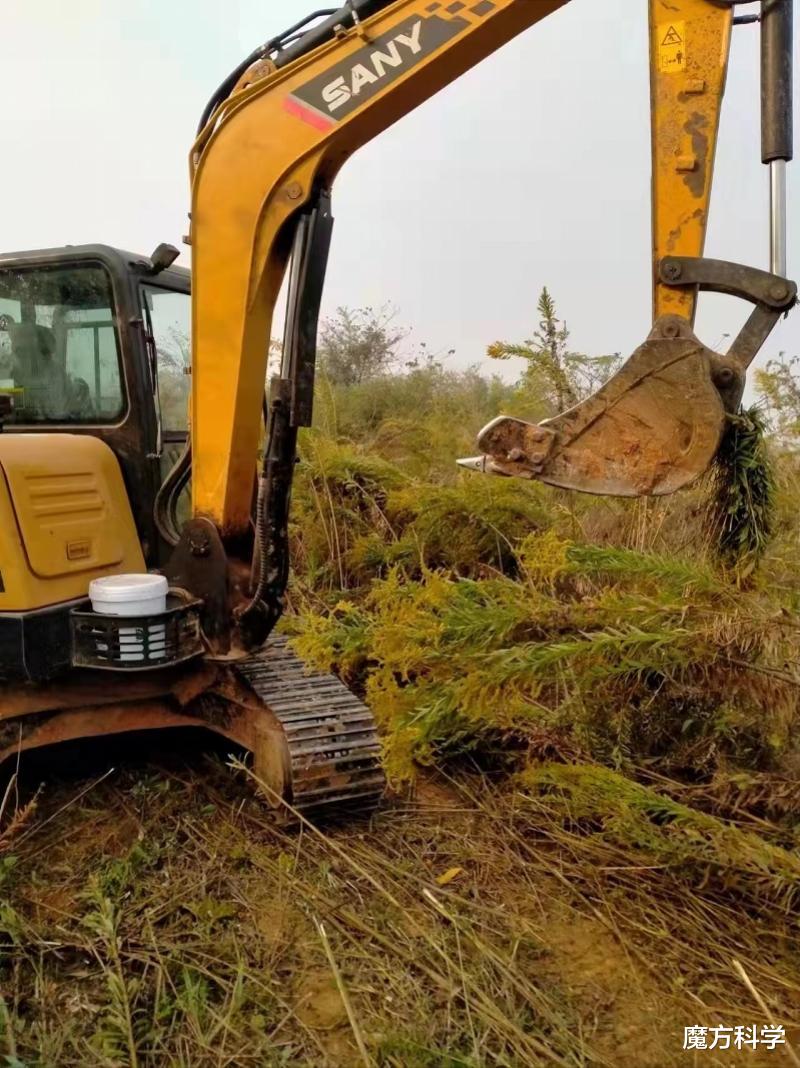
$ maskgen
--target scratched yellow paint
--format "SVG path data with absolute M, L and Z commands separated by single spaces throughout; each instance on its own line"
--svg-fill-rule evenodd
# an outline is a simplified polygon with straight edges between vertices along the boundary
M 666 256 L 701 257 L 704 253 L 716 150 L 729 53 L 734 6 L 702 0 L 649 0 L 650 14 L 652 101 L 654 318 L 673 313 L 693 323 L 697 299 L 694 287 L 672 287 L 660 282 L 658 271 L 661 259 Z
M 660 23 L 657 30 L 659 66 L 661 72 L 667 74 L 679 73 L 685 70 L 687 63 L 686 40 L 686 23 L 680 20 L 669 23 Z

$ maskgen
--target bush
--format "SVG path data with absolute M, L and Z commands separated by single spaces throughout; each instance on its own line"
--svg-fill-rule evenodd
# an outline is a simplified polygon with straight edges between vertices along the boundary
M 462 473 L 453 485 L 440 485 L 407 476 L 400 468 L 372 454 L 365 446 L 340 445 L 318 433 L 311 433 L 302 443 L 292 519 L 295 581 L 315 592 L 354 591 L 367 586 L 373 577 L 385 575 L 391 567 L 399 567 L 406 578 L 418 577 L 425 569 L 444 567 L 464 576 L 476 576 L 495 571 L 513 574 L 517 567 L 515 548 L 530 531 L 552 523 L 547 491 L 540 485 L 502 479 L 482 478 Z
M 296 623 L 298 651 L 320 667 L 335 669 L 364 691 L 384 731 L 390 770 L 399 779 L 413 777 L 413 762 L 424 763 L 470 751 L 541 744 L 543 735 L 568 736 L 571 747 L 622 768 L 644 760 L 672 774 L 710 776 L 722 767 L 771 768 L 789 747 L 797 697 L 796 683 L 783 666 L 798 658 L 798 632 L 762 594 L 743 594 L 706 565 L 658 555 L 570 544 L 548 532 L 527 537 L 515 550 L 519 577 L 458 578 L 440 571 L 425 571 L 419 580 L 409 580 L 399 567 L 375 582 L 358 604 L 341 602 L 327 616 L 311 615 Z
M 546 756 L 593 761 L 634 774 L 641 765 L 689 783 L 721 782 L 741 773 L 757 777 L 748 794 L 759 795 L 759 778 L 791 764 L 797 692 L 798 629 L 786 611 L 797 607 L 796 516 L 799 490 L 796 455 L 784 450 L 771 470 L 763 419 L 753 410 L 731 421 L 713 477 L 670 499 L 623 501 L 569 494 L 534 483 L 458 473 L 455 457 L 475 452 L 474 437 L 482 425 L 502 411 L 531 419 L 551 409 L 564 389 L 579 397 L 616 364 L 616 356 L 597 361 L 573 352 L 548 295 L 539 332 L 526 346 L 493 345 L 493 356 L 523 355 L 528 367 L 516 387 L 471 371 L 451 371 L 427 356 L 394 376 L 381 373 L 347 386 L 321 377 L 315 427 L 302 441 L 293 517 L 295 617 L 286 621 L 300 652 L 318 666 L 336 670 L 367 697 L 383 730 L 389 771 L 396 781 L 413 778 L 416 766 L 467 755 L 482 762 Z

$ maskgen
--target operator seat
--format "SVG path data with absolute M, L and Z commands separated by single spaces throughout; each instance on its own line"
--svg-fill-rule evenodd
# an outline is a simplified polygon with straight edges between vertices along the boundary
M 17 323 L 7 322 L 7 328 L 9 333 L 14 361 L 14 378 L 16 383 L 25 390 L 23 408 L 37 410 L 42 415 L 49 418 L 65 418 L 68 414 L 68 385 L 66 373 L 55 358 L 56 346 L 54 333 L 50 328 L 30 322 Z

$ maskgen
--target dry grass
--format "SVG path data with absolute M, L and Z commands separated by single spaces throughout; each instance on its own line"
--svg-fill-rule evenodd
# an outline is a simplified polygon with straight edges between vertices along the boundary
M 780 472 L 775 538 L 767 551 L 766 493 L 747 493 L 759 456 L 739 440 L 740 494 L 723 508 L 746 569 L 719 568 L 702 533 L 705 510 L 702 488 L 671 502 L 593 502 L 513 482 L 458 478 L 451 471 L 454 424 L 465 439 L 496 409 L 493 384 L 431 371 L 421 413 L 420 382 L 408 375 L 389 397 L 384 383 L 331 400 L 327 413 L 348 441 L 317 431 L 305 436 L 293 522 L 295 631 L 305 652 L 362 686 L 379 715 L 396 780 L 415 776 L 420 759 L 440 768 L 388 803 L 369 823 L 289 832 L 275 827 L 243 767 L 188 753 L 187 737 L 161 736 L 146 750 L 185 754 L 136 765 L 126 743 L 123 770 L 57 778 L 51 763 L 41 795 L 13 777 L 0 797 L 0 1068 L 355 1068 L 527 1068 L 531 1066 L 657 1068 L 800 1063 L 794 1051 L 684 1054 L 682 1028 L 693 1025 L 784 1024 L 793 1042 L 800 1037 L 796 737 L 798 686 L 796 483 Z
M 563 811 L 525 791 L 465 774 L 457 781 L 425 780 L 415 798 L 398 798 L 368 824 L 289 834 L 275 828 L 244 777 L 221 763 L 199 759 L 187 766 L 175 761 L 50 788 L 2 866 L 0 1056 L 13 1066 L 353 1066 L 363 1063 L 394 1068 L 452 1068 L 503 1065 L 633 1065 L 656 1068 L 687 1063 L 681 1048 L 683 1026 L 697 1023 L 794 1022 L 800 1003 L 794 918 L 775 907 L 749 913 L 712 883 L 691 886 L 680 872 L 563 819 Z M 773 1019 L 769 1020 L 735 969 L 738 960 Z M 703 1063 L 725 1064 L 710 1052 Z

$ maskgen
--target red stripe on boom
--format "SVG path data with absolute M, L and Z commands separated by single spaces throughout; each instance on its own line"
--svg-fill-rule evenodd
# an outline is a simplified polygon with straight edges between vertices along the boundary
M 288 96 L 284 98 L 283 104 L 284 110 L 307 123 L 318 130 L 325 131 L 329 130 L 335 124 L 335 120 L 327 117 L 316 111 L 303 105 L 295 96 Z

